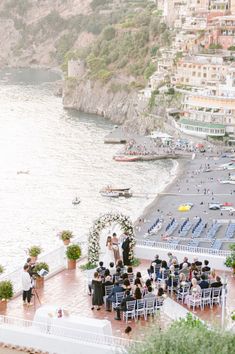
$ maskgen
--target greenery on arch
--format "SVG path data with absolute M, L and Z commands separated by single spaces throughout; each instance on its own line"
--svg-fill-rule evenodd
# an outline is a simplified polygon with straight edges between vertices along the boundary
M 88 262 L 91 264 L 95 264 L 99 261 L 100 245 L 100 233 L 106 226 L 110 225 L 114 222 L 119 224 L 123 232 L 125 232 L 128 234 L 131 241 L 130 244 L 130 250 L 129 255 L 130 263 L 132 264 L 134 260 L 134 248 L 135 242 L 133 226 L 131 221 L 129 217 L 123 214 L 119 213 L 107 213 L 98 218 L 94 223 L 92 228 L 89 233 L 88 242 Z

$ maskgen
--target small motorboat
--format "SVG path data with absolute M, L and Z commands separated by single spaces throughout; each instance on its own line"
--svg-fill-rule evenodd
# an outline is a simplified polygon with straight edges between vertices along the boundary
M 73 205 L 77 205 L 81 203 L 81 200 L 77 197 L 75 197 L 75 198 L 72 202 Z
M 18 173 L 16 174 L 28 174 L 31 172 L 28 170 L 21 170 L 16 172 Z
M 116 156 L 118 155 L 114 156 L 113 158 L 115 161 L 124 162 L 131 162 L 138 161 L 140 159 L 139 156 L 135 156 L 121 155 Z
M 100 192 L 101 195 L 106 197 L 110 197 L 114 198 L 123 197 L 127 198 L 132 196 L 132 193 L 130 192 L 130 188 L 113 188 L 110 186 L 106 186 L 108 187 L 103 188 Z

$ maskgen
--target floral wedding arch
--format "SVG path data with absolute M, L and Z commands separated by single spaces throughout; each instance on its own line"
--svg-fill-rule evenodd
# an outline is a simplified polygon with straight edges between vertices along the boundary
M 131 265 L 134 259 L 134 248 L 135 242 L 133 226 L 131 221 L 129 217 L 124 215 L 120 213 L 107 213 L 98 218 L 94 223 L 92 228 L 89 233 L 88 242 L 88 262 L 91 264 L 95 264 L 99 261 L 100 245 L 100 233 L 106 226 L 110 225 L 115 222 L 119 224 L 123 232 L 128 234 L 131 242 L 130 244 L 129 258 Z

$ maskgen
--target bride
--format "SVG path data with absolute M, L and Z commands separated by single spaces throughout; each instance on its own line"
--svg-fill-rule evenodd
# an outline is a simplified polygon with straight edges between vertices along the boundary
M 104 266 L 107 268 L 109 268 L 110 262 L 113 262 L 115 265 L 115 260 L 113 248 L 112 240 L 111 236 L 108 236 L 106 242 L 106 249 L 103 260 Z

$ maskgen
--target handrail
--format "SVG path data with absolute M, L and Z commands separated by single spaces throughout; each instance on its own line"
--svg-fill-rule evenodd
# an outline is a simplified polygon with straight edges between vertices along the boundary
M 139 246 L 145 246 L 153 248 L 157 248 L 169 250 L 174 250 L 190 252 L 195 253 L 206 254 L 219 256 L 223 256 L 225 257 L 231 255 L 231 251 L 221 250 L 210 249 L 210 248 L 197 247 L 182 245 L 176 245 L 164 242 L 160 242 L 147 240 L 136 240 L 136 245 Z
M 4 325 L 17 327 L 20 329 L 25 328 L 33 330 L 39 334 L 55 336 L 58 336 L 71 339 L 95 344 L 106 345 L 114 347 L 128 347 L 132 345 L 134 341 L 128 339 L 97 333 L 71 328 L 61 326 L 50 323 L 50 319 L 45 322 L 38 322 L 19 318 L 10 316 L 0 315 L 0 326 L 4 326 Z

